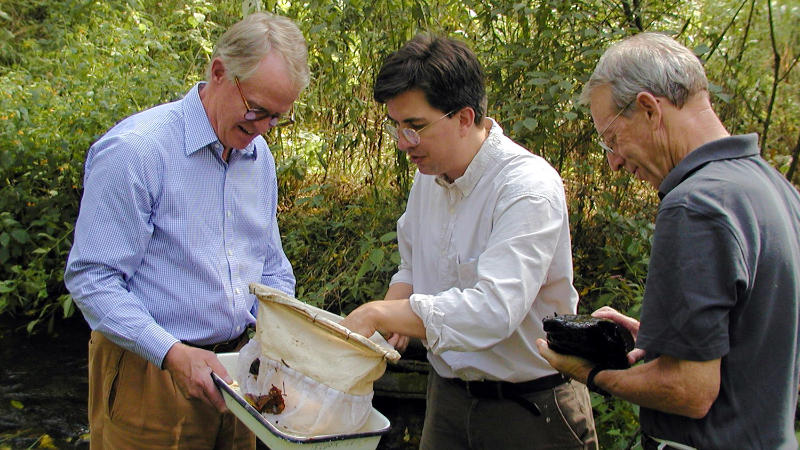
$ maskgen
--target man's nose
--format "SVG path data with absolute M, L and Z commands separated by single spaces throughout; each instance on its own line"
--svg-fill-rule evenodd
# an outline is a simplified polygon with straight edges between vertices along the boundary
M 272 123 L 273 123 L 273 116 L 267 116 L 267 117 L 253 121 L 252 122 L 255 126 L 258 134 L 265 134 L 273 127 Z
M 406 152 L 412 147 L 413 147 L 405 136 L 402 132 L 398 132 L 398 135 L 396 143 L 397 143 L 397 147 L 400 151 L 404 151 Z
M 624 167 L 624 159 L 616 153 L 606 152 L 607 159 L 610 167 L 613 171 L 618 171 Z

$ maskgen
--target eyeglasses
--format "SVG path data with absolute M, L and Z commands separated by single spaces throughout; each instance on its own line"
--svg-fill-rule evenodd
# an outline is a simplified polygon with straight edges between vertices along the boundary
M 636 99 L 634 98 L 625 105 L 604 128 L 599 134 L 598 142 L 601 147 L 606 152 L 612 154 L 616 153 L 611 147 L 605 143 L 604 138 L 604 134 L 608 131 L 611 126 L 633 102 Z
M 243 94 L 238 76 L 234 76 L 234 80 L 243 102 L 246 108 L 246 111 L 243 118 L 248 121 L 259 121 L 270 117 L 269 126 L 272 127 L 279 127 L 293 124 L 295 121 L 293 105 L 289 117 L 281 122 L 280 114 L 274 114 L 268 111 L 261 109 L 252 109 Z
M 417 146 L 421 141 L 420 133 L 434 124 L 458 111 L 456 109 L 445 114 L 439 118 L 431 122 L 418 130 L 415 130 L 407 127 L 399 129 L 406 141 L 412 146 Z M 399 141 L 398 128 L 387 121 L 384 124 L 384 128 L 389 135 L 395 139 L 395 141 Z

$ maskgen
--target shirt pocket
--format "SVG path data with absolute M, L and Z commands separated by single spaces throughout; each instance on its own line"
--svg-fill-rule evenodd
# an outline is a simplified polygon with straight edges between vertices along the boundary
M 460 262 L 463 258 L 457 258 L 456 269 L 457 269 L 458 285 L 459 289 L 465 289 L 474 287 L 477 281 L 477 270 L 478 258 L 469 258 L 464 262 Z

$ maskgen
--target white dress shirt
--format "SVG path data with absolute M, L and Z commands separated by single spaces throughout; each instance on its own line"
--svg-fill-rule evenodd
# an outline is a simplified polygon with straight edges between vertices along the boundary
M 557 372 L 538 354 L 534 340 L 545 336 L 541 319 L 552 314 L 575 314 L 579 297 L 572 284 L 573 275 L 568 217 L 563 186 L 560 176 L 543 158 L 534 155 L 506 137 L 498 124 L 490 119 L 492 129 L 463 175 L 450 184 L 441 178 L 417 172 L 405 211 L 397 225 L 401 264 L 391 283 L 403 282 L 412 285 L 411 308 L 424 322 L 429 361 L 441 377 L 469 380 L 527 381 Z

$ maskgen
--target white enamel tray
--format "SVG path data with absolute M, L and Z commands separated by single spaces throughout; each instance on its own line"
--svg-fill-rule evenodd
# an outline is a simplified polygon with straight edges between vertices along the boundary
M 253 408 L 240 394 L 238 390 L 227 384 L 216 374 L 212 373 L 212 377 L 222 393 L 227 406 L 258 438 L 272 450 L 291 449 L 347 449 L 372 450 L 376 448 L 382 435 L 388 432 L 390 428 L 390 421 L 373 407 L 365 425 L 358 432 L 347 434 L 312 436 L 311 437 L 288 434 L 276 427 Z M 220 361 L 225 367 L 229 374 L 234 374 L 238 353 L 223 353 L 217 355 Z

